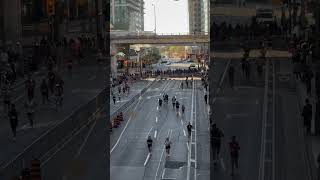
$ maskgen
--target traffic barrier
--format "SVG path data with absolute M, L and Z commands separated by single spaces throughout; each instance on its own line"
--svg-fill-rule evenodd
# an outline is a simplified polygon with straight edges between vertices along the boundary
M 41 170 L 40 166 L 41 164 L 39 160 L 37 159 L 33 159 L 31 162 L 31 169 L 30 173 L 31 177 L 31 180 L 41 180 Z
M 119 120 L 121 121 L 125 120 L 123 118 L 123 113 L 121 111 L 118 116 L 119 116 Z
M 112 122 L 113 120 L 113 126 L 114 128 L 118 128 L 120 126 L 120 122 L 118 118 L 119 117 L 114 117 L 116 118 L 113 118 Z
M 26 161 L 31 161 L 35 157 L 45 157 L 46 154 L 60 142 L 65 140 L 65 138 L 71 135 L 76 131 L 88 123 L 88 119 L 96 112 L 98 111 L 106 104 L 108 96 L 107 97 L 108 91 L 104 88 L 99 94 L 95 96 L 85 104 L 81 104 L 71 112 L 69 116 L 53 125 L 50 129 L 43 133 L 34 141 L 13 159 L 11 161 L 1 165 L 0 170 L 0 179 L 6 180 L 11 178 L 12 176 L 17 175 L 17 171 L 22 170 Z

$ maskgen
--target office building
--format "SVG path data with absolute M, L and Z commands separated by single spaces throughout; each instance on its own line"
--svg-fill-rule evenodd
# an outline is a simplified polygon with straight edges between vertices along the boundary
M 111 3 L 111 20 L 113 27 L 114 30 L 137 31 L 143 31 L 144 29 L 144 1 L 142 0 L 112 0 Z

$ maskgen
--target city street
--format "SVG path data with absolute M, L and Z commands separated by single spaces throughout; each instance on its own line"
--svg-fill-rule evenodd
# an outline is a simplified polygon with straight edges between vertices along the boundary
M 213 163 L 211 166 L 211 177 L 218 180 L 240 179 L 251 180 L 257 179 L 262 175 L 266 178 L 270 178 L 274 175 L 278 179 L 305 179 L 309 177 L 308 163 L 303 138 L 297 93 L 295 90 L 295 81 L 292 72 L 292 66 L 289 59 L 285 58 L 270 58 L 270 66 L 273 66 L 274 71 L 269 71 L 269 76 L 274 77 L 273 82 L 276 88 L 268 90 L 268 98 L 264 99 L 265 85 L 265 77 L 259 78 L 256 72 L 256 66 L 251 61 L 251 79 L 247 81 L 242 74 L 240 60 L 234 59 L 230 61 L 235 67 L 235 81 L 234 90 L 230 87 L 227 74 L 223 82 L 221 90 L 215 97 L 211 97 L 213 101 L 212 112 L 214 115 L 214 121 L 217 125 L 224 133 L 224 137 L 222 141 L 221 152 L 217 167 L 215 169 Z M 230 142 L 231 136 L 235 136 L 240 145 L 239 168 L 236 172 L 234 177 L 230 176 L 231 171 L 231 167 L 228 143 Z M 274 109 L 267 109 L 267 118 L 265 122 L 263 121 L 264 103 L 266 101 L 270 104 L 274 103 Z M 265 148 L 262 152 L 261 147 Z
M 110 136 L 110 151 L 111 179 L 115 180 L 130 179 L 144 180 L 153 179 L 168 179 L 172 178 L 181 179 L 186 179 L 189 175 L 192 180 L 197 173 L 198 179 L 209 179 L 209 157 L 208 107 L 204 101 L 204 90 L 199 80 L 195 78 L 194 87 L 190 86 L 186 89 L 181 90 L 179 87 L 182 79 L 159 80 L 154 83 L 139 100 L 132 105 L 125 114 L 125 120 L 121 128 L 115 129 Z M 178 115 L 173 107 L 172 109 L 171 99 L 174 94 L 180 103 L 185 105 L 185 115 L 181 114 L 181 107 Z M 188 145 L 187 131 L 186 127 L 190 120 L 195 131 L 191 132 L 193 137 L 192 144 Z M 169 137 L 172 143 L 170 157 L 166 157 L 164 146 L 165 138 Z M 166 92 L 169 96 L 169 102 L 159 107 L 157 99 L 161 97 Z M 152 154 L 149 155 L 146 140 L 149 135 L 153 138 Z M 192 158 L 197 164 L 197 171 L 194 170 L 194 164 L 190 162 L 190 174 L 188 175 L 188 163 Z M 191 146 L 190 153 L 188 156 L 189 146 Z
M 30 128 L 25 112 L 24 103 L 26 99 L 26 93 L 24 90 L 18 97 L 14 97 L 14 101 L 18 112 L 19 120 L 16 143 L 12 141 L 12 134 L 10 128 L 9 120 L 4 116 L 2 116 L 0 138 L 0 142 L 5 149 L 1 149 L 0 161 L 1 166 L 4 166 L 11 160 L 20 153 L 42 134 L 47 130 L 70 115 L 74 111 L 97 95 L 106 86 L 100 82 L 105 82 L 105 70 L 97 65 L 87 65 L 85 66 L 77 66 L 74 70 L 72 78 L 65 72 L 62 76 L 65 82 L 64 93 L 64 103 L 61 109 L 55 110 L 53 102 L 42 104 L 42 101 L 39 87 L 40 83 L 36 81 L 35 97 L 35 101 L 37 105 L 35 113 L 34 128 Z M 52 97 L 48 98 L 52 101 Z

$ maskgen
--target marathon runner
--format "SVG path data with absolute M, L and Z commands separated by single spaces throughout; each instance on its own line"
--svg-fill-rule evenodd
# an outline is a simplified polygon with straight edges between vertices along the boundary
M 151 153 L 152 149 L 152 145 L 153 141 L 151 137 L 152 136 L 148 136 L 147 142 L 147 146 L 148 146 L 149 153 Z

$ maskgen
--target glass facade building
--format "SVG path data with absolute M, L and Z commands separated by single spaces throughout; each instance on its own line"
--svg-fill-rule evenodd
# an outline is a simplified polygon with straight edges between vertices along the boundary
M 209 0 L 190 0 L 188 1 L 189 11 L 189 31 L 190 33 L 209 32 Z
M 113 0 L 111 4 L 111 20 L 113 27 L 114 30 L 137 31 L 143 31 L 144 29 L 144 1 L 142 0 Z

